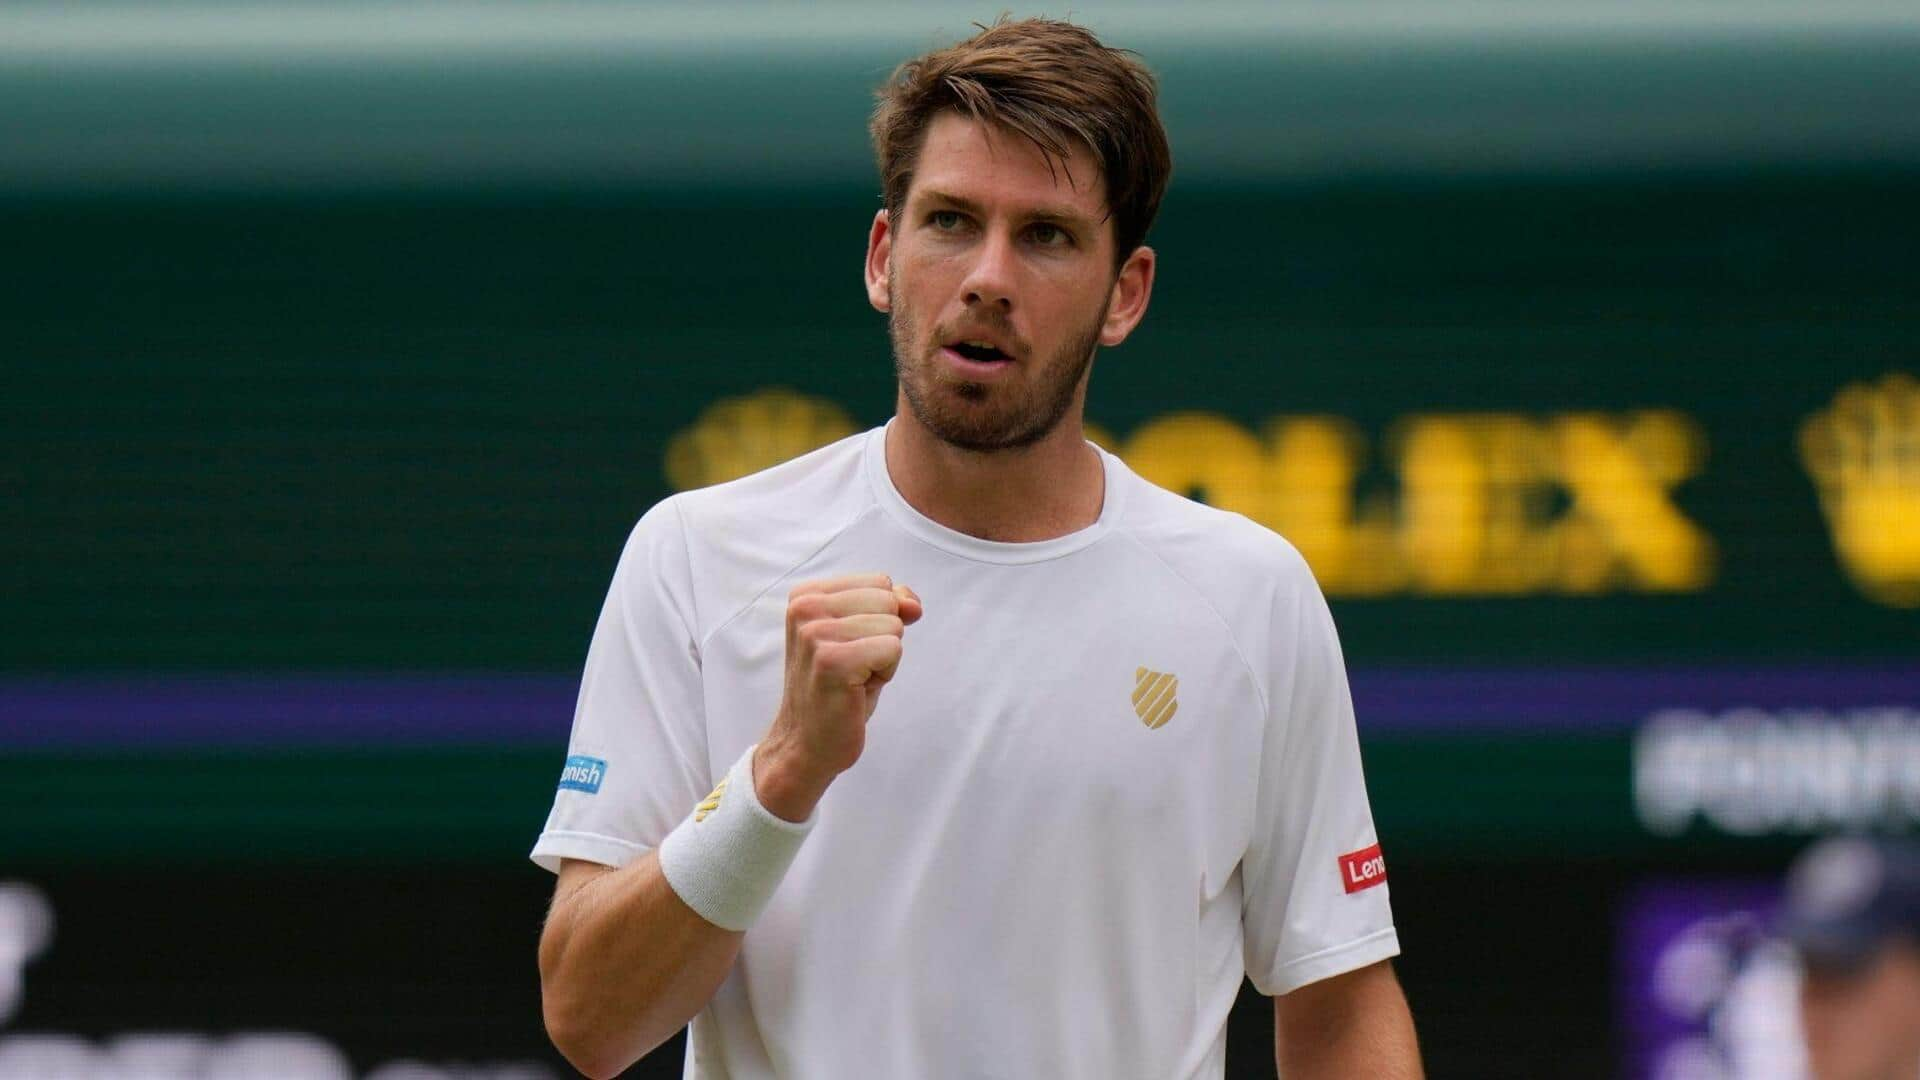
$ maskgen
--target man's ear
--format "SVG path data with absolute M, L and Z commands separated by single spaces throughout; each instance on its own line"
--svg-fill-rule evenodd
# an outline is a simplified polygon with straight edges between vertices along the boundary
M 864 277 L 869 303 L 876 311 L 889 312 L 891 303 L 888 264 L 891 245 L 890 218 L 887 210 L 883 209 L 876 213 L 871 226 L 867 248 Z
M 1099 341 L 1102 346 L 1111 347 L 1121 345 L 1144 316 L 1150 299 L 1156 266 L 1156 254 L 1150 247 L 1142 246 L 1135 249 L 1123 265 L 1112 288 L 1107 315 L 1101 326 Z

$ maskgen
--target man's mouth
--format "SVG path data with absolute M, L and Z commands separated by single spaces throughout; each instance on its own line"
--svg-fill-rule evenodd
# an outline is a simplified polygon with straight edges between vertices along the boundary
M 1011 356 L 989 342 L 973 340 L 950 343 L 947 347 L 964 358 L 979 363 L 991 363 L 1012 360 Z

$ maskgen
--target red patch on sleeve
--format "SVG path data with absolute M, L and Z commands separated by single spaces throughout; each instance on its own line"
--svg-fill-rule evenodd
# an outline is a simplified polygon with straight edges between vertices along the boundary
M 1388 879 L 1380 846 L 1376 843 L 1370 847 L 1338 857 L 1344 892 L 1351 894 L 1383 883 Z

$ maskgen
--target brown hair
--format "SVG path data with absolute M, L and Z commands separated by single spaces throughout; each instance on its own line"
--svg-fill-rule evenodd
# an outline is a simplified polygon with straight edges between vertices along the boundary
M 869 122 L 888 212 L 897 215 L 903 207 L 928 125 L 938 113 L 950 109 L 1030 139 L 1051 162 L 1065 159 L 1076 143 L 1089 147 L 1099 164 L 1117 240 L 1116 267 L 1143 243 L 1160 204 L 1172 166 L 1167 141 L 1157 113 L 1155 78 L 1131 51 L 1104 46 L 1090 31 L 1066 22 L 1038 18 L 1012 22 L 1003 17 L 968 40 L 902 63 L 876 93 L 878 104 Z

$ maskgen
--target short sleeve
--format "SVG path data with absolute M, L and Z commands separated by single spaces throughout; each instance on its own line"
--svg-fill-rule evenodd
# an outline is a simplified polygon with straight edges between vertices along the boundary
M 1352 704 L 1336 631 L 1324 598 L 1309 576 L 1289 600 L 1278 601 L 1270 642 L 1270 695 L 1251 842 L 1242 862 L 1244 952 L 1247 974 L 1261 993 L 1274 995 L 1399 954 L 1382 860 L 1366 791 Z
M 556 873 L 562 858 L 584 859 L 618 868 L 658 845 L 706 791 L 706 737 L 694 598 L 684 523 L 671 498 L 653 507 L 634 528 L 619 560 L 588 651 L 565 761 L 561 766 L 553 808 L 530 856 L 538 865 Z

